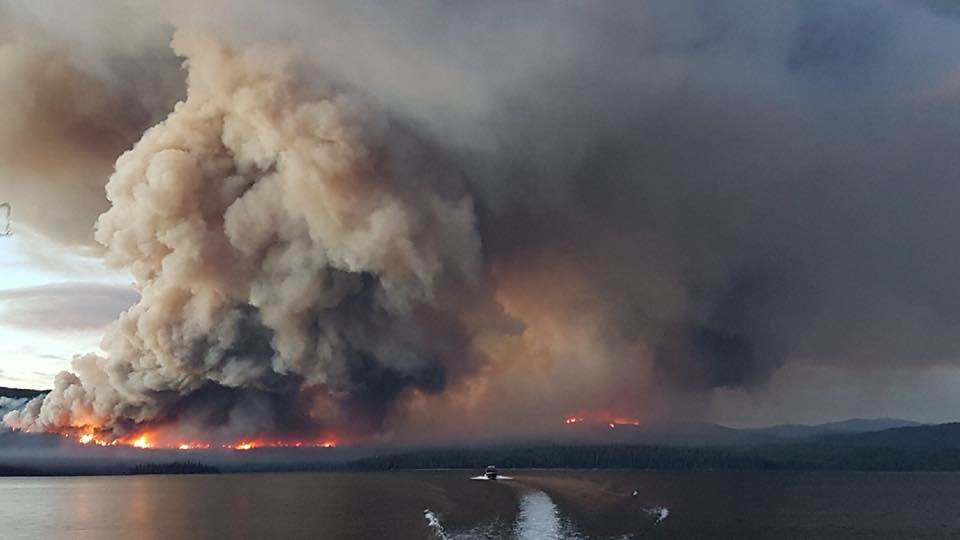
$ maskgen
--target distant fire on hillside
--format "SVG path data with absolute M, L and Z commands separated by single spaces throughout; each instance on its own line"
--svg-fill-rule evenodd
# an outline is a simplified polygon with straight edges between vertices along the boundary
M 606 424 L 610 429 L 614 429 L 619 426 L 633 426 L 638 427 L 642 425 L 641 419 L 614 415 L 602 413 L 590 413 L 570 415 L 563 419 L 563 424 L 568 426 L 581 424 L 596 425 L 601 425 Z

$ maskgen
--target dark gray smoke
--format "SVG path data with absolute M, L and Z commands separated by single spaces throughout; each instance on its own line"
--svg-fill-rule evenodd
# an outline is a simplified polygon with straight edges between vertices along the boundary
M 960 301 L 955 175 L 960 158 L 953 148 L 960 131 L 960 61 L 956 54 L 958 21 L 918 1 L 702 1 L 642 3 L 325 4 L 208 3 L 201 7 L 144 9 L 141 16 L 179 28 L 173 49 L 187 61 L 187 98 L 118 160 L 106 191 L 112 207 L 99 219 L 97 235 L 110 261 L 133 272 L 143 296 L 106 337 L 107 357 L 80 357 L 48 396 L 5 418 L 9 425 L 31 430 L 102 427 L 121 433 L 140 424 L 171 422 L 243 431 L 302 430 L 314 425 L 453 433 L 499 422 L 532 431 L 574 410 L 602 410 L 645 417 L 700 415 L 716 388 L 758 389 L 787 363 L 841 365 L 859 369 L 955 364 Z

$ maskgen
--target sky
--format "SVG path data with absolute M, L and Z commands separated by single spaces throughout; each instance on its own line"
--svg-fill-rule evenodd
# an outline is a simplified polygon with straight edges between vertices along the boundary
M 7 422 L 33 431 L 69 429 L 91 420 L 109 431 L 156 421 L 232 434 L 325 427 L 413 437 L 470 435 L 487 424 L 526 433 L 550 430 L 567 414 L 594 411 L 655 421 L 705 420 L 740 426 L 887 416 L 927 421 L 957 420 L 960 376 L 960 183 L 960 13 L 937 2 L 902 0 L 530 3 L 292 2 L 268 9 L 263 2 L 107 2 L 88 9 L 59 1 L 0 2 L 0 110 L 0 202 L 10 202 L 15 235 L 0 240 L 0 384 L 56 390 Z
M 52 260 L 39 261 L 33 252 L 23 246 L 28 231 L 20 232 L 14 224 L 15 234 L 0 239 L 0 263 L 4 271 L 0 275 L 0 385 L 17 388 L 50 389 L 55 373 L 69 368 L 70 360 L 74 355 L 98 350 L 106 327 L 124 310 L 136 301 L 137 295 L 130 276 L 120 271 L 107 270 L 101 259 L 80 257 L 58 252 L 58 246 L 44 246 Z M 34 237 L 34 243 L 43 241 Z

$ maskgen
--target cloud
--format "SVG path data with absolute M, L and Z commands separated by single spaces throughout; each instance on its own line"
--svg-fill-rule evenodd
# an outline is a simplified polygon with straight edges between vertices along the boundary
M 8 203 L 14 229 L 28 229 L 78 253 L 98 254 L 103 248 L 93 241 L 93 229 L 97 216 L 108 207 L 103 187 L 118 156 L 132 145 L 142 131 L 173 105 L 183 86 L 178 62 L 166 46 L 167 36 L 158 23 L 140 24 L 90 16 L 89 10 L 76 10 L 68 17 L 53 3 L 38 3 L 30 8 L 0 1 L 0 70 L 5 74 L 0 83 L 0 203 Z M 117 14 L 123 12 L 122 2 L 107 2 L 100 7 L 111 6 Z
M 955 390 L 960 380 L 960 368 L 952 365 L 922 367 L 906 366 L 892 366 L 876 368 L 869 371 L 843 366 L 791 364 L 779 370 L 763 388 L 748 393 L 740 389 L 727 389 L 717 392 L 713 397 L 712 419 L 721 423 L 740 426 L 759 426 L 777 423 L 813 423 L 850 418 L 890 417 L 932 422 L 956 422 L 960 398 Z
M 119 314 L 137 302 L 139 296 L 135 290 L 129 287 L 89 283 L 62 283 L 0 291 L 0 325 L 41 332 L 54 332 L 102 329 L 118 318 Z

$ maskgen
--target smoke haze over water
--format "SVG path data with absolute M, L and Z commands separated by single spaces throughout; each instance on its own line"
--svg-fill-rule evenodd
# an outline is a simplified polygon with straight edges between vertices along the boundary
M 8 426 L 36 432 L 90 427 L 121 436 L 141 425 L 168 424 L 223 440 L 259 433 L 337 432 L 418 437 L 456 436 L 491 426 L 512 434 L 551 431 L 568 412 L 595 411 L 646 419 L 710 418 L 718 397 L 765 392 L 768 384 L 817 386 L 816 377 L 783 378 L 809 369 L 859 374 L 950 368 L 960 361 L 960 295 L 955 142 L 960 134 L 960 20 L 931 3 L 864 1 L 703 1 L 567 5 L 549 2 L 452 4 L 207 2 L 202 5 L 107 2 L 92 8 L 54 2 L 0 2 L 0 67 L 18 75 L 0 84 L 0 187 L 29 230 L 69 249 L 98 255 L 133 274 L 141 296 L 106 333 L 103 355 L 78 356 L 48 394 L 3 417 Z

